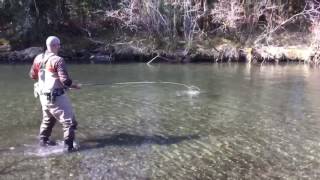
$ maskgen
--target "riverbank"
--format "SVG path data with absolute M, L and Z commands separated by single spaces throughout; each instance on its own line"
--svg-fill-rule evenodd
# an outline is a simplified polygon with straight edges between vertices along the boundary
M 133 62 L 156 63 L 160 62 L 173 63 L 198 63 L 207 62 L 211 63 L 222 62 L 261 63 L 277 63 L 286 62 L 309 63 L 317 63 L 315 57 L 317 52 L 310 46 L 309 36 L 297 33 L 279 37 L 275 37 L 276 41 L 271 45 L 253 45 L 249 43 L 240 43 L 234 40 L 221 37 L 200 37 L 194 40 L 190 43 L 178 38 L 174 40 L 164 38 L 164 39 L 145 37 L 142 35 L 133 34 L 120 35 L 109 33 L 104 34 L 93 38 L 78 36 L 71 37 L 64 35 L 58 36 L 62 38 L 63 45 L 60 54 L 68 63 L 120 63 Z M 44 47 L 39 46 L 40 43 L 35 42 L 33 46 L 17 50 L 12 50 L 7 40 L 2 39 L 0 42 L 0 63 L 7 63 L 11 64 L 20 63 L 31 63 L 36 55 L 44 51 Z M 290 41 L 294 35 L 294 42 Z

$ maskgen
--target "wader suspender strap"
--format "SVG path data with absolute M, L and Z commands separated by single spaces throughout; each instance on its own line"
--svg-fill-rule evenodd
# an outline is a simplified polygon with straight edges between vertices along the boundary
M 38 69 L 45 69 L 46 64 L 48 61 L 50 57 L 54 56 L 54 54 L 53 54 L 48 57 L 47 58 L 45 61 L 43 61 L 45 54 L 44 52 L 43 54 L 42 57 L 43 55 L 42 60 L 40 64 L 40 68 Z
M 43 55 L 42 60 L 40 64 L 40 68 L 39 69 L 44 71 L 44 75 L 43 73 L 44 77 L 43 78 L 45 79 L 46 74 L 45 72 L 45 68 L 47 67 L 45 67 L 51 56 L 52 57 L 55 55 L 53 54 L 51 55 L 46 58 L 44 62 L 44 59 L 45 53 L 43 53 Z M 54 103 L 55 100 L 55 96 L 53 96 L 53 92 L 51 92 L 50 95 L 47 95 L 47 100 L 53 103 Z
M 41 77 L 39 77 L 39 82 L 41 79 L 44 83 L 45 79 L 46 74 L 45 76 L 46 73 L 45 72 L 45 67 L 50 57 L 55 56 L 53 55 L 55 54 L 51 55 L 45 59 L 45 62 L 44 59 L 45 53 L 43 53 L 42 56 L 42 61 L 40 63 L 39 71 L 42 71 L 43 75 L 42 73 Z

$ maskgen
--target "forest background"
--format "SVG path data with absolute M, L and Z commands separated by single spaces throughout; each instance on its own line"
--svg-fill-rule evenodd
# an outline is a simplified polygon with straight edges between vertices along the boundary
M 318 52 L 320 41 L 320 0 L 314 0 L 97 0 L 93 1 L 83 0 L 0 0 L 0 62 L 30 62 L 35 55 L 43 50 L 45 38 L 50 35 L 57 35 L 62 39 L 63 45 L 62 56 L 70 61 L 83 62 L 141 61 L 146 62 L 160 61 L 179 62 L 208 62 L 230 61 L 265 62 L 299 61 L 319 63 Z

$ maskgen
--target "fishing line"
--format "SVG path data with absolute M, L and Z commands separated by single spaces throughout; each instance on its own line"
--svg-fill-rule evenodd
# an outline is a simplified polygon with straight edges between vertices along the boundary
M 155 82 L 157 81 L 142 81 L 140 82 L 127 82 L 111 83 L 80 83 L 82 87 L 83 86 L 105 86 L 122 85 L 131 85 L 148 84 L 169 84 L 174 85 L 183 86 L 187 88 L 189 89 L 187 90 L 193 90 L 200 91 L 200 88 L 196 86 L 190 85 L 192 86 L 181 83 L 171 82 L 161 81 Z

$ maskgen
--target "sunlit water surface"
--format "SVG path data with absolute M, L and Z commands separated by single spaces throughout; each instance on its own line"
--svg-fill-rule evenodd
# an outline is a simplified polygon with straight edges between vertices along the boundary
M 58 140 L 59 145 L 50 149 L 42 149 L 38 147 L 37 137 L 41 116 L 39 101 L 33 97 L 33 82 L 27 78 L 29 65 L 12 66 L 0 65 L 0 179 L 129 179 L 179 179 L 183 180 L 204 179 L 320 179 L 320 76 L 319 69 L 313 69 L 304 65 L 268 66 L 256 66 L 229 64 L 166 65 L 162 64 L 150 66 L 143 64 L 124 64 L 122 65 L 69 65 L 70 73 L 74 79 L 85 84 L 81 90 L 69 92 L 79 124 L 77 135 L 78 151 L 69 155 L 62 152 L 62 134 L 61 125 L 57 124 L 54 130 L 52 138 Z

